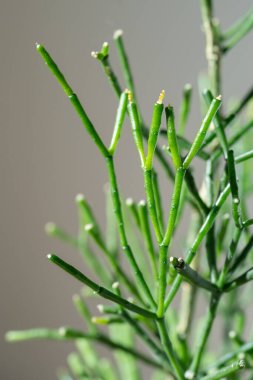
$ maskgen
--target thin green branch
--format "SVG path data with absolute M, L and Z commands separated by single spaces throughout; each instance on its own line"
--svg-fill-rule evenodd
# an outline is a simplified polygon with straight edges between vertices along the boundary
M 207 371 L 211 370 L 214 368 L 220 368 L 224 366 L 227 363 L 236 358 L 241 354 L 247 353 L 253 350 L 253 342 L 249 342 L 241 346 L 236 350 L 232 352 L 230 352 L 219 358 L 217 361 L 207 368 Z
M 233 264 L 230 269 L 230 272 L 233 273 L 236 269 L 240 267 L 247 257 L 253 246 L 253 234 L 248 241 L 248 242 L 242 250 L 237 256 Z
M 231 291 L 247 283 L 248 282 L 253 280 L 253 267 L 252 267 L 238 277 L 227 283 L 225 285 L 223 288 L 224 291 L 227 292 Z
M 81 104 L 76 94 L 75 94 L 58 67 L 49 54 L 43 46 L 37 43 L 36 48 L 42 57 L 45 63 L 51 71 L 58 81 L 75 109 L 81 120 L 85 128 L 92 139 L 97 146 L 103 156 L 106 157 L 108 156 L 108 151 L 94 127 Z
M 134 98 L 136 98 L 136 94 L 134 84 L 133 76 L 130 67 L 128 59 L 124 45 L 123 38 L 122 39 L 123 31 L 121 30 L 116 30 L 114 34 L 114 39 L 115 43 L 118 53 L 123 73 L 125 81 L 127 85 L 127 86 L 133 94 Z
M 123 306 L 127 309 L 136 313 L 144 316 L 150 318 L 156 318 L 155 314 L 136 305 L 116 295 L 110 291 L 99 285 L 87 277 L 82 273 L 74 267 L 55 255 L 50 254 L 48 257 L 49 261 L 58 266 L 78 280 L 86 285 L 91 288 L 94 292 L 100 296 L 113 302 Z
M 246 36 L 253 28 L 253 10 L 252 8 L 249 12 L 240 19 L 231 27 L 228 30 L 224 32 L 223 36 L 222 53 L 226 53 L 231 50 L 234 46 L 238 44 L 238 42 Z
M 220 297 L 218 293 L 213 293 L 211 296 L 210 302 L 206 317 L 204 323 L 204 324 L 201 330 L 201 334 L 198 340 L 195 354 L 193 355 L 193 359 L 189 369 L 189 372 L 193 374 L 193 378 L 197 373 L 203 356 L 204 351 L 213 323 L 214 319 L 215 319 Z
M 165 309 L 164 308 L 164 304 L 166 288 L 167 282 L 166 284 L 167 270 L 167 256 L 168 248 L 170 244 L 173 234 L 174 228 L 176 223 L 179 206 L 182 187 L 185 171 L 182 167 L 176 170 L 176 175 L 175 182 L 172 197 L 169 215 L 167 226 L 163 239 L 162 243 L 160 244 L 159 257 L 159 283 L 158 302 L 158 306 L 157 313 L 158 317 L 163 317 Z
M 153 167 L 153 160 L 157 143 L 158 138 L 161 125 L 161 121 L 163 109 L 164 108 L 163 103 L 163 99 L 165 94 L 164 89 L 160 94 L 159 98 L 155 104 L 154 103 L 152 119 L 149 133 L 148 142 L 148 148 L 147 155 L 145 161 L 145 166 L 146 170 L 151 170 Z
M 107 248 L 106 245 L 100 235 L 100 234 L 97 233 L 92 224 L 87 224 L 85 227 L 85 231 L 92 237 L 94 241 L 100 248 L 105 255 L 109 262 L 116 275 L 120 276 L 119 277 L 124 283 L 128 289 L 137 299 L 143 303 L 143 302 L 139 293 L 137 289 L 130 278 L 129 277 L 121 267 L 119 262 L 117 258 L 115 258 Z
M 192 87 L 190 84 L 186 84 L 184 87 L 183 92 L 183 97 L 180 108 L 179 125 L 179 135 L 182 136 L 184 135 L 185 130 L 189 115 L 191 103 L 192 93 Z
M 141 353 L 135 350 L 115 342 L 103 334 L 87 334 L 80 331 L 64 327 L 57 329 L 51 329 L 41 328 L 28 330 L 18 331 L 11 331 L 6 334 L 6 340 L 10 342 L 19 342 L 19 341 L 43 339 L 50 340 L 58 340 L 62 341 L 67 340 L 85 339 L 87 340 L 96 341 L 113 349 L 124 351 L 126 353 L 139 359 L 147 364 L 155 367 L 160 368 L 160 364 Z
M 183 163 L 183 167 L 186 169 L 188 168 L 193 158 L 194 158 L 201 147 L 206 135 L 206 133 L 216 113 L 220 107 L 221 105 L 221 98 L 219 95 L 217 98 L 213 99 L 211 104 L 204 119 L 203 120 L 200 128 L 193 142 L 190 150 L 188 154 Z
M 169 147 L 175 169 L 179 169 L 180 168 L 182 164 L 178 146 L 175 128 L 174 119 L 174 114 L 173 107 L 169 106 L 165 108 L 166 119 L 167 127 L 167 135 Z
M 128 92 L 126 91 L 122 93 L 120 97 L 119 104 L 116 115 L 115 126 L 114 124 L 114 129 L 110 145 L 108 149 L 109 153 L 113 155 L 116 149 L 118 142 L 120 138 L 122 126 L 124 121 L 127 108 L 128 98 Z
M 149 223 L 148 216 L 147 206 L 145 201 L 140 201 L 138 205 L 139 217 L 142 231 L 145 241 L 146 247 L 148 252 L 151 265 L 152 269 L 153 275 L 153 277 L 156 284 L 158 280 L 158 271 L 156 257 L 156 253 L 155 251 L 153 242 Z
M 205 289 L 213 293 L 215 293 L 219 292 L 219 288 L 214 284 L 202 277 L 198 272 L 193 269 L 188 265 L 185 262 L 182 258 L 170 257 L 170 262 L 178 273 L 183 276 L 185 280 L 198 287 L 201 288 Z
M 217 380 L 222 379 L 235 373 L 245 368 L 246 366 L 246 365 L 244 360 L 239 360 L 225 367 L 210 374 L 200 378 L 200 380 Z
M 215 219 L 218 213 L 222 206 L 225 202 L 230 192 L 230 187 L 228 184 L 223 191 L 219 196 L 217 200 L 207 216 L 204 221 L 191 247 L 188 252 L 187 257 L 186 255 L 185 262 L 190 265 L 197 252 L 205 236 L 212 226 Z M 173 283 L 165 302 L 165 310 L 166 310 L 174 298 L 179 288 L 182 281 L 182 277 L 178 274 Z
M 128 259 L 129 263 L 132 268 L 137 280 L 145 295 L 148 301 L 152 306 L 152 307 L 156 308 L 156 304 L 154 300 L 150 290 L 138 265 L 128 241 L 126 234 L 124 222 L 121 208 L 121 204 L 116 175 L 112 156 L 106 160 L 107 165 L 112 197 L 114 208 L 115 215 L 117 220 L 120 238 L 121 244 L 123 251 Z
M 232 213 L 236 227 L 240 229 L 242 228 L 242 223 L 240 209 L 240 202 L 239 193 L 236 174 L 235 163 L 234 154 L 233 150 L 229 150 L 228 153 L 227 159 L 228 173 L 231 191 L 232 199 Z
M 45 230 L 46 232 L 49 236 L 57 238 L 69 244 L 75 248 L 79 248 L 79 243 L 77 238 L 73 237 L 61 228 L 56 225 L 56 224 L 52 222 L 48 222 L 45 226 Z
M 218 112 L 216 112 L 216 114 L 213 119 L 213 121 L 215 128 L 216 133 L 219 140 L 220 145 L 222 149 L 225 159 L 227 158 L 229 148 L 227 138 L 225 133 L 222 119 Z M 205 90 L 203 94 L 205 100 L 208 107 L 210 107 L 211 103 L 212 102 L 214 98 L 210 90 Z
M 168 335 L 164 320 L 162 319 L 158 319 L 157 321 L 157 325 L 164 350 L 170 361 L 171 365 L 174 370 L 176 375 L 177 375 L 178 380 L 184 380 L 184 373 L 182 368 L 177 358 Z

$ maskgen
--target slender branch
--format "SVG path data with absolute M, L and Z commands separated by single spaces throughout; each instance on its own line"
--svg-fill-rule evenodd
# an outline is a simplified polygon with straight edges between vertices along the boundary
M 247 353 L 253 350 L 253 342 L 249 342 L 241 346 L 236 350 L 232 352 L 230 352 L 219 358 L 217 361 L 207 368 L 207 372 L 208 371 L 214 368 L 220 368 L 230 361 L 236 358 L 241 354 Z
M 110 291 L 99 285 L 87 277 L 82 273 L 74 267 L 55 255 L 50 254 L 48 257 L 49 261 L 55 264 L 75 278 L 89 287 L 97 294 L 104 298 L 123 306 L 127 309 L 136 313 L 144 316 L 150 318 L 156 318 L 155 314 L 136 305 L 116 295 Z
M 192 261 L 195 256 L 198 249 L 204 238 L 209 230 L 212 226 L 215 219 L 218 213 L 222 206 L 225 202 L 230 192 L 230 187 L 228 184 L 223 191 L 219 196 L 217 200 L 209 213 L 205 219 L 198 233 L 194 242 L 189 250 L 185 260 L 185 262 L 189 265 Z M 182 277 L 178 274 L 174 281 L 170 291 L 165 301 L 165 310 L 166 310 L 174 298 L 179 288 L 182 281 Z
M 136 296 L 139 301 L 143 302 L 139 293 L 132 281 L 129 277 L 121 267 L 119 263 L 117 257 L 115 260 L 115 258 L 107 248 L 106 245 L 100 235 L 96 233 L 96 229 L 95 231 L 93 224 L 87 224 L 85 227 L 85 231 L 88 232 L 95 242 L 100 248 L 105 255 L 114 271 L 125 284 L 126 286 L 133 295 Z
M 184 87 L 183 92 L 183 97 L 180 108 L 179 127 L 179 135 L 182 136 L 184 135 L 185 130 L 189 115 L 191 103 L 192 93 L 192 87 L 190 84 L 186 84 Z
M 228 366 L 216 371 L 215 372 L 200 378 L 200 380 L 217 380 L 222 379 L 237 372 L 239 370 L 240 370 L 244 369 L 246 365 L 244 360 L 240 360 L 228 365 Z
M 190 150 L 188 154 L 183 163 L 183 167 L 186 169 L 188 168 L 192 160 L 195 156 L 201 147 L 206 135 L 206 133 L 216 113 L 220 107 L 221 105 L 221 97 L 219 96 L 213 100 L 204 119 L 203 120 L 200 128 L 193 142 Z
M 114 206 L 115 215 L 117 220 L 119 231 L 120 239 L 123 251 L 126 255 L 135 275 L 148 301 L 152 306 L 152 307 L 156 308 L 156 304 L 154 300 L 150 290 L 138 265 L 128 241 L 126 234 L 124 222 L 121 207 L 121 203 L 118 189 L 117 180 L 115 172 L 113 158 L 111 157 L 106 159 L 111 190 L 111 193 Z
M 249 269 L 244 273 L 240 276 L 225 284 L 224 288 L 223 286 L 223 291 L 228 292 L 233 290 L 247 283 L 248 282 L 253 280 L 253 267 L 252 267 Z
M 242 39 L 252 30 L 253 26 L 253 9 L 251 9 L 248 13 L 239 20 L 223 34 L 223 40 L 222 49 L 223 53 L 227 53 L 229 51 Z
M 160 368 L 160 364 L 154 361 L 143 354 L 135 350 L 115 342 L 103 334 L 87 334 L 77 330 L 70 329 L 70 328 L 63 327 L 58 329 L 46 329 L 42 328 L 20 331 L 11 331 L 6 334 L 6 340 L 10 342 L 17 342 L 19 341 L 43 339 L 50 340 L 68 340 L 85 339 L 89 340 L 96 341 L 109 347 L 113 349 L 117 349 L 125 352 L 126 353 L 139 359 L 145 363 L 155 367 Z
M 219 288 L 215 285 L 201 276 L 198 272 L 193 269 L 188 265 L 185 262 L 182 258 L 170 257 L 170 262 L 178 273 L 181 275 L 188 281 L 192 284 L 196 286 L 207 290 L 213 293 L 215 293 L 219 292 Z
M 215 319 L 220 297 L 217 293 L 211 295 L 211 299 L 205 320 L 203 328 L 202 326 L 201 334 L 197 343 L 197 347 L 189 370 L 189 373 L 196 375 L 198 371 L 204 351 L 213 323 L 214 319 Z
M 175 372 L 177 376 L 178 380 L 184 380 L 184 375 L 183 370 L 180 365 L 176 356 L 167 332 L 164 320 L 162 319 L 158 319 L 157 321 L 157 325 L 164 350 L 170 361 L 171 365 Z
M 106 157 L 108 156 L 108 151 L 101 139 L 90 120 L 81 104 L 77 96 L 74 92 L 53 60 L 49 54 L 43 46 L 37 43 L 36 48 L 42 57 L 45 63 L 51 71 L 58 81 L 75 109 L 81 120 L 88 133 L 94 142 L 97 146 L 103 156 Z
M 121 131 L 125 116 L 127 108 L 128 98 L 128 92 L 126 91 L 122 93 L 120 97 L 119 104 L 116 116 L 115 124 L 113 133 L 110 145 L 108 149 L 109 153 L 113 155 L 116 149 L 119 139 L 120 139 Z

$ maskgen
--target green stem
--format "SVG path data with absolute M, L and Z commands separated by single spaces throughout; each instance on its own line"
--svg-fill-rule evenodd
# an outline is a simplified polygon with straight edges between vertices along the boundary
M 169 217 L 167 226 L 162 243 L 161 242 L 159 253 L 159 282 L 158 301 L 158 305 L 157 314 L 159 318 L 163 317 L 164 313 L 164 304 L 166 288 L 167 283 L 166 279 L 167 275 L 167 253 L 173 234 L 178 212 L 181 193 L 184 175 L 186 171 L 182 168 L 177 169 L 174 187 L 171 203 Z
M 245 368 L 245 364 L 244 360 L 239 360 L 215 372 L 200 378 L 200 380 L 217 380 L 225 378 L 230 375 L 237 372 L 237 371 Z
M 226 31 L 223 35 L 224 43 L 223 41 L 222 49 L 223 53 L 227 53 L 229 51 L 242 39 L 252 30 L 253 26 L 253 9 L 252 9 L 244 16 L 234 25 Z
M 159 332 L 162 344 L 165 352 L 170 361 L 171 365 L 174 370 L 178 380 L 183 380 L 185 379 L 184 375 L 183 370 L 180 365 L 176 356 L 167 332 L 164 320 L 162 319 L 158 319 L 157 321 L 157 325 Z
M 233 264 L 230 269 L 230 272 L 233 273 L 236 269 L 240 267 L 240 266 L 247 257 L 253 246 L 253 236 L 251 236 L 248 242 L 242 250 L 238 255 L 235 260 Z
M 156 259 L 156 255 L 153 243 L 152 238 L 151 232 L 149 224 L 147 208 L 145 201 L 141 201 L 138 205 L 139 216 L 141 225 L 142 232 L 144 237 L 151 264 L 153 275 L 155 282 L 156 284 L 158 280 L 158 272 Z
M 201 276 L 198 272 L 193 269 L 188 265 L 185 262 L 182 258 L 170 257 L 170 262 L 178 273 L 182 275 L 185 279 L 191 283 L 196 286 L 207 290 L 213 293 L 219 292 L 219 288 L 215 285 Z
M 235 163 L 241 163 L 249 159 L 253 158 L 253 150 L 252 150 L 235 157 Z
M 50 254 L 48 257 L 49 261 L 55 264 L 78 280 L 86 285 L 92 289 L 95 293 L 104 298 L 123 306 L 127 309 L 144 316 L 150 318 L 156 318 L 155 314 L 136 305 L 116 295 L 110 291 L 99 285 L 90 279 L 74 267 L 55 255 Z
M 169 147 L 171 154 L 173 162 L 175 168 L 178 169 L 180 168 L 182 164 L 178 146 L 175 128 L 174 121 L 174 114 L 173 107 L 169 106 L 165 108 L 166 119 L 167 127 L 167 134 Z
M 110 348 L 123 351 L 130 355 L 135 357 L 139 359 L 145 363 L 152 366 L 160 368 L 160 364 L 154 361 L 143 354 L 135 350 L 115 342 L 104 335 L 100 333 L 98 334 L 86 334 L 80 331 L 67 328 L 63 327 L 59 329 L 48 329 L 42 328 L 20 331 L 11 331 L 6 334 L 6 340 L 10 342 L 14 342 L 37 339 L 56 340 L 69 340 L 84 339 L 89 340 L 96 341 Z
M 224 131 L 224 128 L 222 119 L 218 112 L 217 112 L 213 119 L 213 121 L 215 128 L 216 133 L 225 158 L 226 160 L 227 156 L 229 147 L 228 148 L 228 143 L 226 135 Z M 208 107 L 210 106 L 212 101 L 214 98 L 210 90 L 206 90 L 203 95 Z
M 239 192 L 238 188 L 236 172 L 235 165 L 234 153 L 233 150 L 229 150 L 228 153 L 227 161 L 228 169 L 228 173 L 231 191 L 232 199 L 232 213 L 236 227 L 240 229 L 242 228 L 242 224 L 241 215 L 239 204 L 240 204 Z
M 143 303 L 138 291 L 134 285 L 131 280 L 125 272 L 121 267 L 119 263 L 117 257 L 115 260 L 115 258 L 107 248 L 106 245 L 99 234 L 96 233 L 92 224 L 89 224 L 85 226 L 85 230 L 90 234 L 95 242 L 100 248 L 107 258 L 110 263 L 110 264 L 114 271 L 125 284 L 128 289 L 137 299 Z
M 133 94 L 135 99 L 136 95 L 133 78 L 128 59 L 124 46 L 122 35 L 123 35 L 123 31 L 121 30 L 117 30 L 114 34 L 114 39 L 115 43 L 118 53 L 123 73 L 125 81 L 127 85 L 127 86 Z
M 179 135 L 182 136 L 184 135 L 185 130 L 189 115 L 191 103 L 192 91 L 192 87 L 190 84 L 186 84 L 184 87 L 183 92 L 183 97 L 180 108 L 179 127 Z
M 125 320 L 129 323 L 140 337 L 147 345 L 154 354 L 156 357 L 161 363 L 167 372 L 168 370 L 171 376 L 171 368 L 168 363 L 167 357 L 165 354 L 152 338 L 150 337 L 137 321 L 133 318 L 132 318 L 130 314 L 125 311 L 122 311 L 122 315 Z
M 197 251 L 205 236 L 212 226 L 215 219 L 218 213 L 222 206 L 225 202 L 230 192 L 230 187 L 228 184 L 220 195 L 209 213 L 205 219 L 198 233 L 194 242 L 189 250 L 185 260 L 185 262 L 189 265 L 192 261 L 195 256 Z M 166 299 L 165 304 L 165 310 L 166 310 L 174 298 L 179 288 L 182 281 L 181 275 L 177 275 L 176 279 L 174 281 L 170 291 Z
M 161 243 L 162 239 L 162 234 L 159 223 L 158 218 L 156 205 L 154 192 L 153 187 L 153 178 L 152 180 L 153 174 L 153 169 L 151 170 L 145 170 L 144 168 L 144 177 L 145 189 L 147 201 L 148 208 L 150 216 L 154 230 L 158 243 Z
M 164 228 L 164 220 L 163 211 L 162 202 L 158 180 L 158 175 L 154 169 L 153 171 L 153 177 L 152 175 L 153 183 L 152 181 L 153 187 L 153 192 L 155 201 L 157 216 L 159 226 L 161 233 L 162 234 L 163 234 Z
M 73 237 L 66 232 L 55 224 L 56 223 L 48 222 L 45 226 L 45 230 L 48 235 L 52 237 L 55 237 L 67 243 L 73 247 L 75 248 L 79 248 L 79 243 L 77 238 Z
M 206 135 L 206 133 L 216 113 L 220 107 L 221 105 L 221 99 L 222 98 L 218 97 L 214 99 L 213 99 L 211 104 L 204 119 L 203 120 L 199 130 L 193 142 L 190 150 L 188 154 L 183 163 L 183 167 L 186 169 L 188 168 L 193 158 L 194 158 L 201 147 Z
M 85 128 L 92 139 L 97 146 L 103 156 L 106 157 L 108 156 L 108 151 L 97 132 L 94 127 L 81 104 L 77 96 L 73 91 L 66 80 L 54 61 L 46 50 L 42 45 L 36 44 L 36 48 L 44 60 L 45 63 L 49 68 L 60 84 L 75 109 L 81 120 Z
M 220 368 L 226 364 L 228 362 L 236 358 L 241 354 L 243 354 L 249 352 L 253 350 L 253 342 L 250 342 L 243 345 L 239 348 L 236 350 L 232 352 L 230 352 L 219 358 L 217 361 L 207 368 L 207 370 L 210 370 L 214 368 Z
M 228 292 L 234 290 L 234 289 L 247 283 L 248 282 L 253 280 L 253 267 L 252 267 L 249 269 L 244 273 L 240 276 L 225 284 L 224 288 L 222 289 L 226 292 Z
M 146 170 L 151 170 L 153 167 L 153 160 L 157 143 L 158 138 L 161 125 L 161 120 L 163 109 L 164 107 L 162 102 L 164 97 L 164 91 L 162 91 L 157 102 L 154 104 L 153 111 L 152 119 L 149 133 L 148 142 L 148 148 L 147 155 L 145 161 L 145 166 Z
M 154 300 L 150 290 L 138 265 L 132 251 L 127 239 L 123 217 L 121 209 L 121 203 L 118 189 L 117 180 L 115 172 L 113 158 L 109 156 L 106 160 L 111 190 L 111 193 L 114 206 L 115 215 L 117 220 L 121 244 L 123 251 L 128 259 L 130 265 L 136 277 L 138 282 L 144 293 L 148 301 L 152 306 L 152 307 L 156 308 L 156 304 Z
M 96 326 L 92 323 L 91 318 L 92 318 L 89 310 L 86 304 L 82 298 L 77 294 L 73 296 L 73 302 L 75 307 L 78 312 L 82 317 L 85 321 L 90 332 L 92 333 L 96 333 L 97 331 L 97 330 Z
M 128 99 L 128 94 L 126 91 L 122 93 L 120 97 L 119 104 L 116 116 L 115 124 L 113 133 L 110 145 L 108 149 L 108 152 L 112 155 L 113 155 L 116 149 L 118 142 L 120 138 L 122 127 L 127 109 Z
M 205 33 L 206 41 L 206 57 L 208 64 L 208 76 L 210 81 L 210 85 L 212 93 L 216 96 L 220 94 L 221 90 L 220 86 L 221 84 L 220 61 L 221 55 L 219 39 L 215 30 L 213 19 L 213 0 L 200 0 L 202 17 L 203 23 L 203 28 Z
M 197 348 L 195 353 L 190 367 L 189 372 L 195 375 L 197 374 L 205 348 L 216 314 L 220 296 L 216 293 L 217 294 L 212 294 L 211 298 L 210 303 L 204 325 L 202 328 L 200 337 L 197 343 Z

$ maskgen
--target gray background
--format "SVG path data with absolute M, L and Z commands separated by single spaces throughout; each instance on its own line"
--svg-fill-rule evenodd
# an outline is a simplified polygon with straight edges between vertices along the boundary
M 166 100 L 174 104 L 177 111 L 183 85 L 187 82 L 193 83 L 195 91 L 189 134 L 194 133 L 200 120 L 197 95 L 197 73 L 205 67 L 204 38 L 200 30 L 200 15 L 198 1 L 166 0 L 153 1 L 93 0 L 1 0 L 0 25 L 1 46 L 0 95 L 1 134 L 0 145 L 1 195 L 0 199 L 1 227 L 1 246 L 0 291 L 1 298 L 0 355 L 0 380 L 29 379 L 55 379 L 55 368 L 64 363 L 66 354 L 72 349 L 71 344 L 38 342 L 10 345 L 5 343 L 3 337 L 6 330 L 42 326 L 55 327 L 61 325 L 81 326 L 81 321 L 73 309 L 71 295 L 79 289 L 79 284 L 48 263 L 45 256 L 51 249 L 80 266 L 81 260 L 65 246 L 46 237 L 44 233 L 44 225 L 49 219 L 57 222 L 71 232 L 76 232 L 77 221 L 74 197 L 79 192 L 84 192 L 93 205 L 102 223 L 104 219 L 104 201 L 102 188 L 107 179 L 103 162 L 81 126 L 68 101 L 57 84 L 43 64 L 34 47 L 36 41 L 44 44 L 55 58 L 85 105 L 86 109 L 102 136 L 107 142 L 110 138 L 117 102 L 97 62 L 91 58 L 90 52 L 99 48 L 104 39 L 111 43 L 113 31 L 121 27 L 125 33 L 125 40 L 135 75 L 138 94 L 146 120 L 150 120 L 152 105 L 162 88 L 166 89 Z M 224 75 L 223 93 L 225 102 L 229 93 L 236 97 L 245 93 L 252 83 L 252 34 L 225 58 L 223 67 Z M 142 178 L 134 145 L 129 132 L 129 128 L 125 128 L 117 157 L 117 168 L 120 185 L 126 195 L 138 199 L 143 197 Z M 221 0 L 215 2 L 217 14 L 225 28 L 252 5 L 252 1 Z M 118 71 L 116 53 L 112 45 L 111 53 L 113 62 Z M 165 195 L 167 190 L 167 184 L 164 180 Z

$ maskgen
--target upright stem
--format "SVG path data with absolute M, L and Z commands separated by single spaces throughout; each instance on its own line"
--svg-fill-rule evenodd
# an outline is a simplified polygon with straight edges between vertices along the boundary
M 118 223 L 119 232 L 122 248 L 127 257 L 135 275 L 143 291 L 146 296 L 148 301 L 153 308 L 156 308 L 156 304 L 154 300 L 150 290 L 138 265 L 132 251 L 127 239 L 123 217 L 121 207 L 121 203 L 118 188 L 116 175 L 115 173 L 113 157 L 108 157 L 106 160 L 107 165 L 112 197 L 113 202 L 115 211 L 115 215 Z
M 202 14 L 203 26 L 206 38 L 206 56 L 208 64 L 208 74 L 210 82 L 210 86 L 212 93 L 216 96 L 221 93 L 221 70 L 220 66 L 221 58 L 221 54 L 219 41 L 216 34 L 215 29 L 213 25 L 213 4 L 212 0 L 201 0 L 201 10 Z
M 185 379 L 183 371 L 180 364 L 179 363 L 174 351 L 172 344 L 167 333 L 167 330 L 165 324 L 164 319 L 161 319 L 157 320 L 157 325 L 159 332 L 161 340 L 164 350 L 170 361 L 171 365 L 176 373 L 177 377 L 178 380 L 183 380 Z
M 190 372 L 195 376 L 198 370 L 200 363 L 206 344 L 215 318 L 218 305 L 220 297 L 218 294 L 212 294 L 207 314 L 199 341 L 198 340 L 196 352 L 194 355 L 192 363 L 190 367 Z

